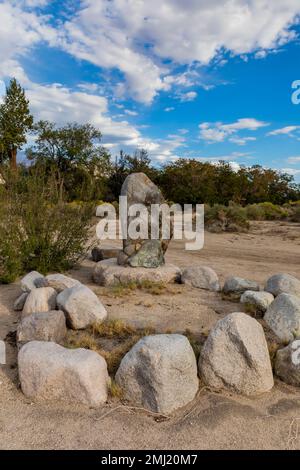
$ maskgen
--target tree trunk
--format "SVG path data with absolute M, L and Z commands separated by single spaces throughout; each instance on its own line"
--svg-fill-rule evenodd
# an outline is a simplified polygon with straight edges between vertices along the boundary
M 10 152 L 10 165 L 11 169 L 15 171 L 17 168 L 17 150 L 16 148 L 12 148 Z

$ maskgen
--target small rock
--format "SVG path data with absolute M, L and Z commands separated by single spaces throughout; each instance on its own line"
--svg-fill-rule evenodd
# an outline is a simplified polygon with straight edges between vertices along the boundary
M 14 303 L 14 307 L 13 307 L 15 311 L 22 311 L 24 307 L 26 300 L 28 296 L 28 292 L 23 292 L 16 300 Z
M 265 290 L 273 294 L 275 297 L 283 293 L 299 296 L 300 298 L 300 280 L 288 274 L 280 273 L 274 275 L 268 279 L 266 283 Z
M 104 260 L 104 259 L 117 258 L 119 254 L 120 250 L 119 249 L 109 248 L 104 248 L 94 247 L 91 252 L 92 258 L 92 259 L 94 262 L 98 262 Z
M 300 336 L 300 298 L 296 296 L 283 293 L 277 296 L 267 310 L 264 319 L 268 325 L 280 340 L 287 343 Z
M 50 274 L 46 276 L 46 280 L 49 286 L 55 289 L 59 293 L 65 289 L 68 288 L 72 287 L 76 285 L 80 285 L 79 281 L 70 277 L 58 273 L 56 274 Z
M 145 281 L 160 283 L 165 284 L 177 281 L 180 277 L 181 272 L 179 268 L 171 264 L 166 264 L 157 268 L 145 268 L 143 267 L 131 268 L 127 266 L 121 266 L 118 264 L 116 259 L 102 260 L 95 267 L 93 277 L 94 282 L 100 285 L 107 286 L 113 286 L 121 283 L 125 285 L 132 282 L 136 282 L 137 283 Z
M 65 312 L 68 322 L 73 329 L 83 329 L 94 323 L 103 321 L 108 316 L 105 308 L 94 292 L 87 287 L 81 284 L 80 284 L 64 290 L 57 297 L 57 303 L 58 307 Z
M 223 291 L 226 294 L 234 294 L 239 295 L 248 290 L 257 291 L 261 290 L 259 284 L 253 281 L 245 279 L 238 277 L 231 277 L 227 279 L 226 279 L 224 284 Z
M 45 277 L 36 271 L 32 271 L 24 276 L 21 280 L 20 282 L 21 284 L 21 289 L 25 292 L 29 292 L 34 289 L 36 289 L 36 287 L 35 282 L 39 280 L 44 278 Z
M 32 290 L 29 294 L 25 302 L 24 309 L 23 307 L 22 318 L 33 313 L 46 312 L 56 309 L 56 299 L 57 293 L 53 288 L 49 287 L 43 287 L 41 288 L 37 288 Z
M 125 356 L 122 360 L 116 375 L 116 381 L 121 386 L 124 391 L 126 398 L 137 406 L 141 406 L 155 412 L 164 413 L 169 413 L 185 405 L 195 398 L 198 388 L 197 368 L 196 359 L 192 348 L 186 337 L 178 334 L 161 334 L 145 337 L 138 342 Z
M 33 341 L 24 345 L 20 350 L 18 355 L 19 377 L 22 390 L 26 397 L 33 400 L 43 401 L 48 400 L 60 400 L 72 403 L 79 403 L 91 406 L 96 407 L 106 402 L 107 398 L 107 386 L 109 379 L 106 362 L 103 357 L 93 351 L 82 349 L 67 349 L 52 342 L 37 341 Z
M 265 313 L 267 309 L 273 301 L 274 297 L 271 293 L 263 291 L 258 292 L 256 291 L 252 291 L 248 290 L 243 293 L 240 299 L 240 302 L 243 303 L 252 305 L 260 312 Z
M 228 315 L 224 318 L 218 321 L 214 328 L 210 332 L 209 336 L 202 349 L 199 361 L 199 369 L 200 375 L 205 383 L 209 386 L 217 390 L 225 388 L 241 394 L 250 396 L 269 391 L 273 386 L 273 380 L 272 369 L 267 345 L 263 329 L 261 325 L 254 319 L 245 314 L 240 312 L 236 312 Z
M 181 279 L 182 283 L 190 285 L 196 288 L 204 289 L 208 290 L 215 291 L 215 292 L 220 291 L 220 286 L 218 277 L 214 270 L 209 267 L 203 266 L 192 266 L 184 269 L 182 273 Z
M 300 340 L 295 340 L 286 347 L 277 351 L 275 359 L 275 371 L 276 375 L 282 379 L 285 383 L 296 386 L 300 386 Z
M 23 318 L 17 329 L 17 343 L 23 344 L 33 340 L 44 341 L 52 341 L 58 343 L 63 340 L 67 333 L 65 316 L 62 311 L 54 310 L 54 311 L 35 313 Z

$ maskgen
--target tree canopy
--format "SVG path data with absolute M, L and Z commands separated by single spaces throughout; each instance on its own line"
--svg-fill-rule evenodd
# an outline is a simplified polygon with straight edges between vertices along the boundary
M 15 169 L 17 165 L 17 150 L 22 148 L 22 147 L 27 141 L 27 134 L 32 128 L 33 122 L 33 118 L 30 113 L 29 102 L 26 97 L 24 89 L 18 83 L 14 77 L 10 82 L 6 90 L 6 94 L 4 98 L 4 102 L 0 105 L 0 161 L 3 162 L 9 160 L 12 168 Z

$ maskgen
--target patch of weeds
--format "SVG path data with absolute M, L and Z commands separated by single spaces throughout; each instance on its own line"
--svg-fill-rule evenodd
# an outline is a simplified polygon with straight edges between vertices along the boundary
M 268 349 L 272 366 L 273 369 L 274 367 L 275 360 L 276 354 L 277 352 L 280 347 L 279 343 L 275 341 L 267 341 Z
M 122 359 L 125 355 L 142 337 L 153 334 L 157 331 L 149 326 L 142 328 L 137 328 L 127 324 L 117 318 L 116 320 L 108 320 L 102 323 L 97 323 L 93 325 L 85 331 L 69 331 L 66 338 L 64 346 L 70 348 L 86 348 L 97 352 L 106 360 L 109 374 L 114 375 L 118 368 Z
M 245 312 L 254 318 L 259 318 L 263 317 L 263 313 L 258 307 L 253 304 L 249 303 L 244 303 Z
M 110 293 L 115 297 L 122 297 L 128 295 L 134 291 L 141 290 L 147 293 L 154 295 L 159 295 L 165 292 L 167 287 L 164 283 L 156 281 L 145 280 L 137 281 L 131 281 L 127 283 L 118 283 L 110 287 Z
M 108 386 L 108 390 L 109 394 L 112 398 L 116 398 L 120 400 L 122 400 L 124 397 L 124 391 L 120 385 L 118 385 L 114 379 L 111 379 L 109 384 Z
M 241 294 L 231 293 L 226 293 L 222 292 L 222 300 L 232 302 L 240 302 L 240 300 Z
M 186 329 L 183 333 L 184 336 L 186 336 L 190 343 L 195 354 L 197 361 L 198 361 L 202 347 L 200 343 L 197 339 L 195 335 L 190 329 Z

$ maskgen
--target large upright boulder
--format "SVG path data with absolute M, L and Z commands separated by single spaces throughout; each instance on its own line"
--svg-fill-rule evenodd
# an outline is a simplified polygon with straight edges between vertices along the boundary
M 287 343 L 300 336 L 300 298 L 294 295 L 290 295 L 283 293 L 276 297 L 267 310 L 265 314 L 264 319 L 273 332 L 277 335 L 280 340 Z
M 300 280 L 288 274 L 284 273 L 280 273 L 272 276 L 268 279 L 266 283 L 265 290 L 269 292 L 275 296 L 275 297 L 283 293 L 294 295 L 300 297 Z
M 127 238 L 123 240 L 123 250 L 119 252 L 118 263 L 122 265 L 128 265 L 134 267 L 139 267 L 154 268 L 164 264 L 164 254 L 170 240 L 162 239 L 161 230 L 159 239 L 151 239 L 151 228 L 150 224 L 151 208 L 151 204 L 161 204 L 165 202 L 160 190 L 144 173 L 133 173 L 126 178 L 121 189 L 121 196 L 127 197 L 127 202 L 128 210 L 134 204 L 142 204 L 147 208 L 148 216 L 148 239 L 139 238 L 137 239 Z M 127 222 L 128 226 L 135 217 L 127 214 Z
M 56 309 L 56 300 L 57 292 L 53 288 L 49 287 L 42 287 L 40 288 L 31 290 L 29 294 L 26 299 L 23 309 L 22 314 L 22 318 L 33 313 L 44 312 Z
M 107 388 L 109 379 L 106 362 L 98 353 L 85 349 L 67 349 L 59 345 L 52 342 L 38 341 L 33 341 L 24 345 L 20 350 L 18 357 L 18 361 L 19 377 L 22 390 L 26 397 L 37 401 L 56 400 L 65 401 L 71 403 L 79 403 L 91 406 L 96 407 L 104 403 L 107 399 Z
M 99 299 L 93 291 L 87 287 L 81 284 L 79 284 L 64 290 L 57 296 L 57 303 L 58 307 L 65 312 L 70 327 L 74 329 L 83 329 L 94 323 L 101 322 L 108 316 L 105 308 Z
M 152 411 L 167 414 L 184 405 L 194 399 L 198 389 L 197 367 L 195 355 L 191 346 L 186 337 L 178 334 L 160 334 L 145 337 L 138 342 L 125 356 L 122 360 L 116 375 L 116 381 L 121 386 L 124 391 L 126 398 L 137 406 L 142 406 Z
M 267 345 L 263 329 L 261 325 L 254 319 L 247 315 L 241 312 L 236 312 L 228 315 L 224 318 L 218 321 L 214 328 L 210 332 L 209 336 L 202 349 L 199 361 L 199 368 L 200 376 L 206 384 L 214 389 L 219 390 L 224 388 L 242 394 L 249 396 L 256 395 L 270 390 L 273 386 L 273 380 L 272 369 Z

